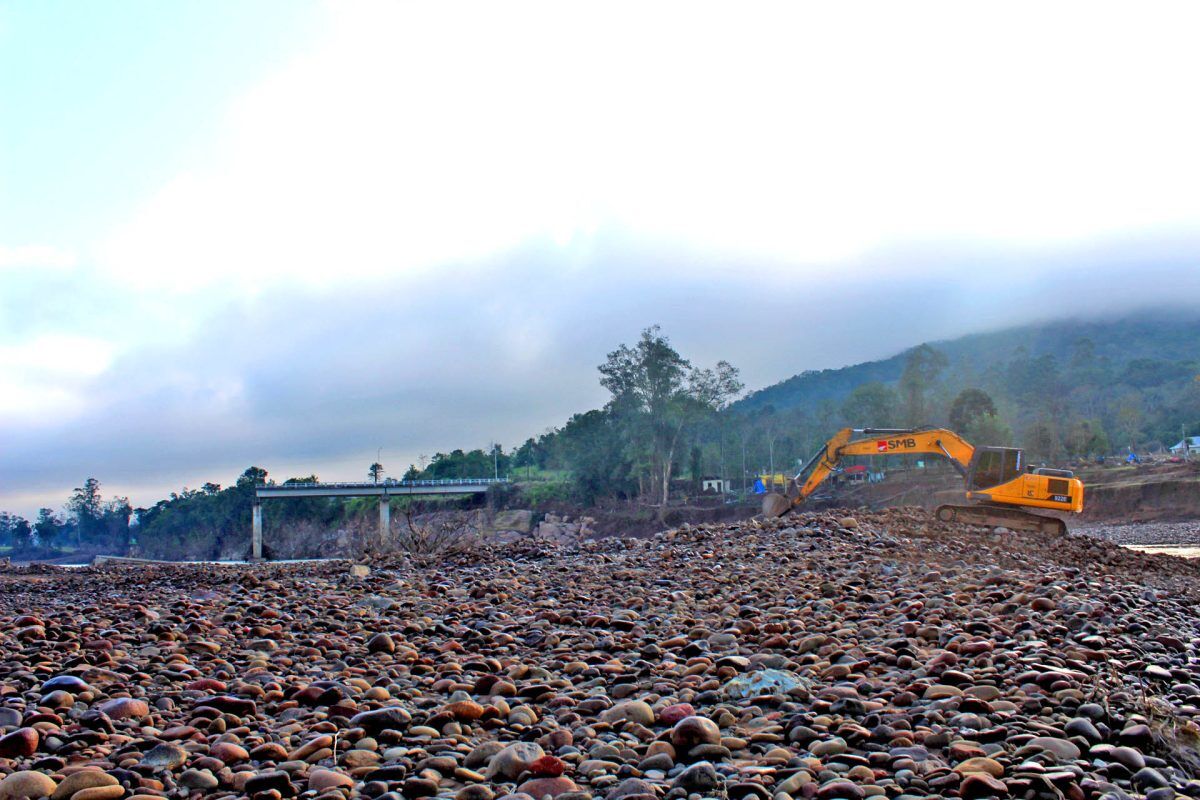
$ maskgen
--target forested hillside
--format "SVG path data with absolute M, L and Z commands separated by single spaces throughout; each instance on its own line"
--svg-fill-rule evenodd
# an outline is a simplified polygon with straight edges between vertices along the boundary
M 813 448 L 837 426 L 952 424 L 989 443 L 1020 442 L 1037 458 L 1054 461 L 1156 449 L 1179 440 L 1184 430 L 1193 435 L 1200 431 L 1200 316 L 1146 315 L 1118 320 L 1065 321 L 966 336 L 914 348 L 887 359 L 835 369 L 805 372 L 749 395 L 731 408 L 729 414 L 757 421 L 760 441 L 778 428 L 786 431 L 788 456 Z
M 1077 357 L 1089 359 L 1102 369 L 1109 382 L 1120 382 L 1123 370 L 1131 361 L 1200 364 L 1200 318 L 1177 315 L 1148 316 L 1112 321 L 1063 321 L 969 335 L 946 341 L 931 342 L 931 346 L 946 355 L 949 362 L 945 377 L 949 381 L 976 381 L 999 366 L 1023 357 L 1035 360 L 1050 355 L 1057 369 L 1070 365 Z M 778 411 L 799 407 L 814 413 L 825 399 L 840 402 L 857 386 L 875 381 L 893 384 L 900 380 L 909 350 L 888 358 L 834 369 L 805 371 L 750 394 L 734 406 L 734 411 L 755 411 L 771 405 Z M 1144 385 L 1146 376 L 1133 376 L 1136 383 Z

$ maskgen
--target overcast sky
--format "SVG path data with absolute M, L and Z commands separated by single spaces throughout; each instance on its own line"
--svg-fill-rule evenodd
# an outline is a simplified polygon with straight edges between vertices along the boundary
M 0 508 L 32 515 L 41 504 L 58 508 L 87 475 L 140 504 L 209 480 L 227 484 L 252 463 L 280 478 L 314 472 L 324 479 L 361 480 L 378 449 L 392 474 L 436 450 L 516 443 L 605 400 L 594 369 L 608 351 L 654 322 L 698 365 L 729 359 L 754 389 L 803 371 L 888 355 L 924 340 L 1059 316 L 1113 314 L 1200 301 L 1199 6 L 1193 3 L 566 3 L 338 3 L 124 0 L 108 3 L 0 1 Z

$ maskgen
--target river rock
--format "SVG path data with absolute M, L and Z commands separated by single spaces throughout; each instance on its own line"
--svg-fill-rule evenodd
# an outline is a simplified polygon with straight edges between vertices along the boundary
M 800 676 L 790 671 L 775 669 L 764 669 L 764 670 L 735 677 L 725 685 L 724 692 L 731 699 L 739 699 L 771 694 L 786 694 L 805 687 L 805 682 Z
M 183 765 L 187 760 L 188 752 L 178 745 L 164 743 L 155 746 L 142 756 L 141 765 L 154 769 L 164 769 L 171 770 Z
M 615 705 L 601 713 L 601 719 L 610 723 L 629 721 L 645 726 L 653 725 L 656 718 L 655 712 L 650 705 L 642 701 L 626 701 Z
M 141 720 L 150 715 L 148 704 L 143 700 L 125 697 L 112 699 L 100 705 L 99 710 L 113 720 Z
M 496 753 L 490 760 L 486 774 L 489 781 L 498 778 L 514 780 L 534 762 L 545 754 L 541 747 L 535 743 L 525 742 L 518 742 L 507 746 Z
M 679 774 L 674 781 L 674 785 L 689 792 L 706 793 L 712 792 L 720 788 L 724 782 L 722 778 L 710 762 L 702 761 L 688 767 Z
M 536 778 L 526 781 L 519 786 L 517 791 L 528 795 L 538 800 L 547 796 L 555 798 L 564 793 L 578 791 L 578 786 L 570 779 L 564 776 L 557 777 L 544 777 Z
M 116 786 L 120 784 L 115 777 L 98 769 L 92 768 L 78 771 L 66 776 L 55 790 L 52 796 L 52 800 L 65 800 L 72 797 L 78 792 L 89 789 Z
M 51 777 L 43 773 L 34 771 L 17 771 L 0 780 L 0 800 L 16 800 L 20 798 L 37 798 L 51 796 L 56 788 L 56 783 Z
M 680 720 L 672 729 L 670 736 L 671 742 L 678 752 L 683 753 L 689 752 L 694 748 L 705 745 L 719 745 L 721 738 L 720 729 L 712 720 L 699 716 L 692 716 Z
M 447 554 L 372 554 L 369 575 L 348 577 L 346 562 L 108 566 L 97 568 L 14 567 L 0 576 L 0 737 L 9 749 L 1 771 L 55 776 L 105 794 L 331 800 L 408 798 L 554 800 L 682 800 L 688 793 L 739 800 L 810 800 L 822 797 L 1062 797 L 1112 800 L 1123 792 L 1160 800 L 1197 792 L 1159 735 L 1171 731 L 1186 745 L 1200 699 L 1200 562 L 1135 552 L 1089 534 L 1055 538 L 945 523 L 921 509 L 854 510 L 854 528 L 840 523 L 850 512 L 805 508 L 785 518 L 688 523 L 637 538 L 583 536 L 583 521 L 555 520 L 570 536 L 477 538 Z M 448 512 L 487 526 L 486 510 Z
M 0 738 L 0 758 L 11 758 L 32 756 L 36 751 L 40 740 L 38 731 L 32 728 L 21 728 Z

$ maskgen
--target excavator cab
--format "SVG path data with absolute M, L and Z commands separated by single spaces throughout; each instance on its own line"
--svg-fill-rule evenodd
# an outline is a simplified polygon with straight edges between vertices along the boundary
M 988 489 L 1009 482 L 1020 476 L 1024 469 L 1024 454 L 1020 448 L 982 446 L 976 448 L 969 463 L 966 477 L 967 491 Z
M 1026 467 L 1022 450 L 1018 448 L 988 446 L 976 448 L 969 462 L 965 478 L 968 499 L 979 502 L 1077 512 L 1082 511 L 1083 497 L 1083 485 L 1070 470 Z

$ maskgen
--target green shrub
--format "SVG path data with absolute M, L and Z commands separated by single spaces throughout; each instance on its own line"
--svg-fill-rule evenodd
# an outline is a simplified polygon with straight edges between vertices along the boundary
M 567 502 L 572 498 L 573 486 L 570 481 L 548 481 L 531 484 L 523 489 L 530 506 L 536 506 L 551 502 Z

